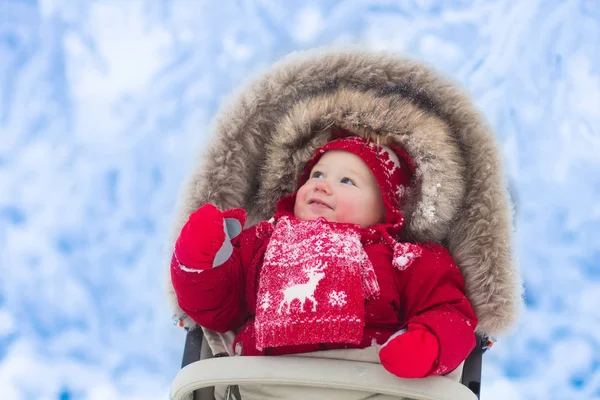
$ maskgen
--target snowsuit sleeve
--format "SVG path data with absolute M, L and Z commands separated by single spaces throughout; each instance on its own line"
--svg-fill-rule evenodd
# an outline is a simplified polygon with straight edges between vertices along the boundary
M 475 336 L 474 331 L 478 321 L 475 313 L 465 294 L 464 282 L 462 274 L 454 262 L 447 249 L 440 245 L 432 243 L 427 243 L 423 245 L 422 255 L 401 274 L 407 274 L 402 281 L 404 286 L 400 291 L 401 301 L 406 321 L 405 326 L 411 323 L 421 324 L 430 330 L 438 339 L 440 348 L 438 362 L 428 375 L 436 375 L 448 373 L 460 365 L 466 358 L 475 345 Z
M 203 327 L 218 332 L 225 332 L 239 327 L 246 320 L 248 313 L 248 309 L 245 298 L 246 276 L 246 270 L 252 261 L 254 250 L 260 247 L 259 239 L 257 239 L 254 227 L 245 230 L 237 237 L 232 240 L 233 252 L 229 259 L 221 265 L 212 269 L 212 264 L 207 266 L 205 270 L 191 270 L 181 266 L 175 262 L 171 264 L 171 277 L 179 305 L 194 321 Z

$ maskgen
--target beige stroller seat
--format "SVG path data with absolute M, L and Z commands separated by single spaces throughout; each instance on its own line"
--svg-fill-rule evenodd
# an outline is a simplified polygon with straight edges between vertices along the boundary
M 521 282 L 513 263 L 511 251 L 511 211 L 497 147 L 493 134 L 467 95 L 453 83 L 419 62 L 386 54 L 357 50 L 326 51 L 318 50 L 288 56 L 238 94 L 218 115 L 211 140 L 182 193 L 173 232 L 173 241 L 191 213 L 207 202 L 223 209 L 242 207 L 249 213 L 247 227 L 270 218 L 278 198 L 294 191 L 298 175 L 315 150 L 330 139 L 333 128 L 342 128 L 359 135 L 379 135 L 389 137 L 408 152 L 416 164 L 416 182 L 408 195 L 408 205 L 403 209 L 408 233 L 413 240 L 438 242 L 447 246 L 464 277 L 467 295 L 479 318 L 477 346 L 462 367 L 448 375 L 416 379 L 401 379 L 387 372 L 376 361 L 376 351 L 366 358 L 360 353 L 339 354 L 333 358 L 320 354 L 268 357 L 233 356 L 231 345 L 233 333 L 217 334 L 199 328 L 178 306 L 170 279 L 167 285 L 175 319 L 189 330 L 182 368 L 173 382 L 170 395 L 174 399 L 239 398 L 236 385 L 240 386 L 244 400 L 257 398 L 301 398 L 306 393 L 307 398 L 467 400 L 479 398 L 481 356 L 490 340 L 506 331 L 514 322 L 521 305 Z M 243 395 L 246 387 L 257 389 L 254 395 Z

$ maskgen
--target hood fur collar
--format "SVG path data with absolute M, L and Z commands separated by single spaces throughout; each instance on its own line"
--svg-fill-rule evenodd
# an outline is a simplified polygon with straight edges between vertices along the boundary
M 204 203 L 211 202 L 221 209 L 243 207 L 249 214 L 249 226 L 271 217 L 280 198 L 293 192 L 304 167 L 315 151 L 331 138 L 332 127 L 341 127 L 359 135 L 380 135 L 404 148 L 414 160 L 417 179 L 409 194 L 410 200 L 403 211 L 409 237 L 415 240 L 441 242 L 448 247 L 465 278 L 467 294 L 479 318 L 478 333 L 496 337 L 512 326 L 521 306 L 521 281 L 513 263 L 511 236 L 511 212 L 497 145 L 490 129 L 467 95 L 454 84 L 421 63 L 380 53 L 356 50 L 328 51 L 319 50 L 290 55 L 239 93 L 217 116 L 213 137 L 182 193 L 173 232 L 173 241 L 191 213 Z M 184 314 L 177 305 L 171 283 L 168 278 L 167 287 L 175 315 Z

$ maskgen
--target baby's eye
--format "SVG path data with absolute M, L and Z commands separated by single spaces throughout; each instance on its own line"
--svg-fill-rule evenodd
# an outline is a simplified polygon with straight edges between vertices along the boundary
M 342 178 L 340 182 L 344 184 L 346 184 L 355 185 L 354 181 L 353 181 L 349 178 L 345 177 L 343 178 Z
M 318 178 L 316 179 L 323 178 L 324 176 L 324 174 L 322 172 L 318 171 L 314 171 L 311 176 L 313 178 Z

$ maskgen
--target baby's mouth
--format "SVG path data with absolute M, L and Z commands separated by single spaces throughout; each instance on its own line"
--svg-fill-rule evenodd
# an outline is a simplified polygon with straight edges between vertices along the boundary
M 308 203 L 308 204 L 313 206 L 326 208 L 331 209 L 332 209 L 332 207 L 325 203 L 321 201 L 312 199 Z

